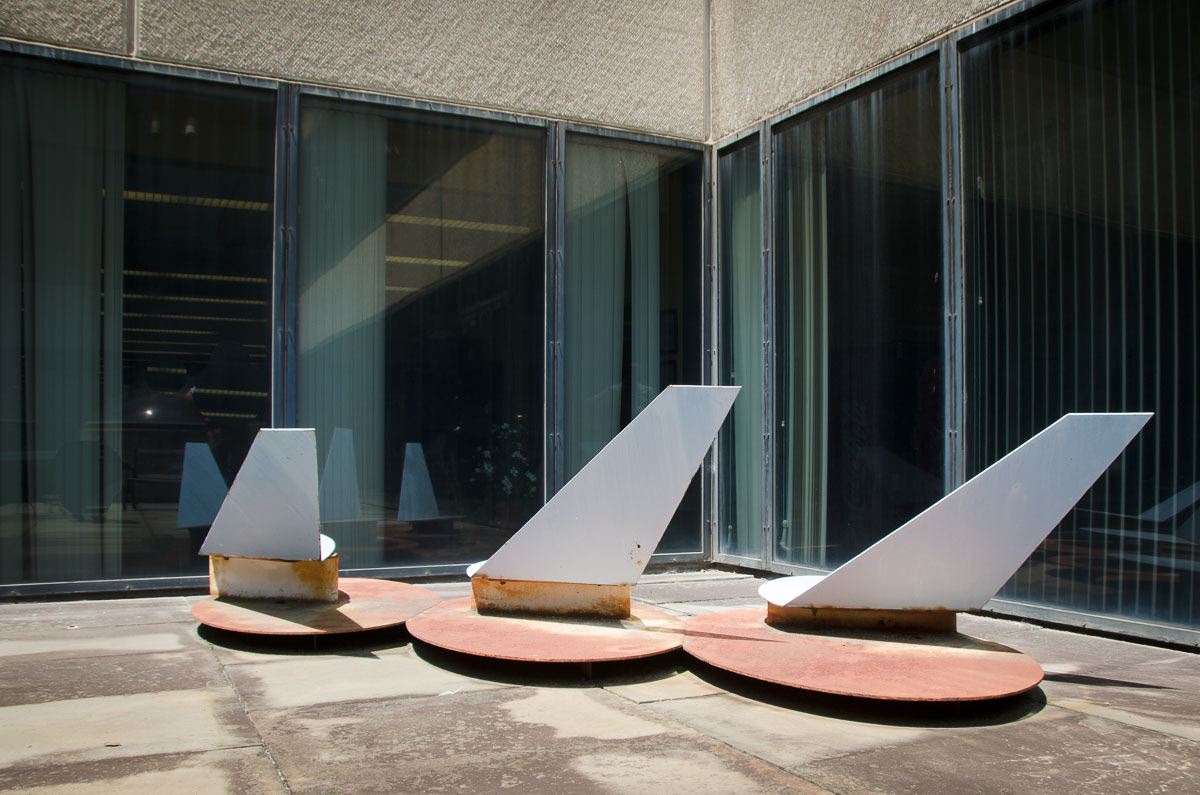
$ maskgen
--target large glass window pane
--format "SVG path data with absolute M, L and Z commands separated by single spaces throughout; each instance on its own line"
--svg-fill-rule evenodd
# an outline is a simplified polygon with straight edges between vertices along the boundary
M 831 566 L 843 562 L 933 502 L 943 491 L 942 305 L 939 101 L 936 63 L 925 63 L 808 114 L 776 133 L 777 172 L 776 225 L 776 446 L 777 498 L 776 558 L 792 563 Z
M 1200 12 L 1188 3 L 1079 2 L 1004 30 L 965 51 L 963 63 L 968 396 L 967 437 L 968 474 L 976 472 L 1067 411 L 1154 411 L 1155 416 L 1124 454 L 1001 592 L 1008 598 L 1185 625 L 1200 624 L 1200 558 L 1197 554 L 1200 467 L 1197 323 L 1198 286 L 1197 125 L 1200 121 Z
M 273 94 L 176 81 L 128 78 L 15 59 L 0 64 L 0 414 L 0 582 L 64 581 L 205 573 L 197 548 L 258 427 L 268 423 L 274 124 Z M 181 488 L 202 499 L 180 504 Z
M 486 558 L 541 505 L 544 357 L 544 132 L 456 117 L 389 110 L 362 105 L 313 102 L 302 105 L 299 188 L 299 261 L 298 420 L 316 429 L 321 463 L 321 510 L 326 532 L 337 540 L 345 568 L 468 562 Z
M 567 230 L 565 253 L 565 328 L 563 332 L 565 389 L 564 445 L 566 478 L 572 476 L 668 384 L 701 384 L 702 347 L 701 210 L 702 155 L 698 152 L 569 135 L 565 163 Z M 701 491 L 696 478 L 657 551 L 701 551 Z
M 762 554 L 761 494 L 763 454 L 762 401 L 762 325 L 763 311 L 761 261 L 762 242 L 759 147 L 756 140 L 720 155 L 718 176 L 720 216 L 720 383 L 743 387 L 720 437 L 720 531 L 718 535 L 718 552 L 730 555 L 759 558 Z

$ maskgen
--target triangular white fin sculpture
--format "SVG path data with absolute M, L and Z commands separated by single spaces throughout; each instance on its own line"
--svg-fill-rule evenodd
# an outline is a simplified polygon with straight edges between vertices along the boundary
M 1067 414 L 948 495 L 828 575 L 786 577 L 765 583 L 758 592 L 771 604 L 782 607 L 870 610 L 960 611 L 980 608 L 994 595 L 1096 481 L 1149 420 L 1151 413 Z
M 320 477 L 319 494 L 320 518 L 327 522 L 359 519 L 361 515 L 361 503 L 353 434 L 350 428 L 334 428 L 328 452 Z
M 315 435 L 314 429 L 262 429 L 258 433 L 200 550 L 203 555 L 296 561 L 323 560 L 333 553 L 332 539 L 326 543 L 320 533 Z
M 467 573 L 488 578 L 602 585 L 632 585 L 639 579 L 739 392 L 741 387 L 668 386 L 487 561 L 470 567 Z
M 398 521 L 410 521 L 440 518 L 440 513 L 424 453 L 422 443 L 406 443 L 403 464 L 402 479 L 397 516 Z
M 209 526 L 213 523 L 228 492 L 228 487 L 208 444 L 203 442 L 195 443 L 185 443 L 182 478 L 177 513 L 177 528 L 192 528 Z

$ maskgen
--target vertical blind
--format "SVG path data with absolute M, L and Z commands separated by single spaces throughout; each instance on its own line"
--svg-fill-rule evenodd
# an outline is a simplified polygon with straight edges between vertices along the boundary
M 1001 593 L 1008 598 L 1183 624 L 1197 621 L 1197 501 L 1200 497 L 1197 370 L 1197 183 L 1197 123 L 1200 119 L 1200 14 L 1190 3 L 1146 2 L 1078 2 L 1000 31 L 966 50 L 962 63 L 966 279 L 968 475 L 978 471 L 1068 411 L 1154 411 L 1151 423 Z

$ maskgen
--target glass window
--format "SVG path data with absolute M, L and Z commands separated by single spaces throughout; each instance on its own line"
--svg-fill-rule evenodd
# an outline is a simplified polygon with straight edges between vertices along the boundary
M 299 317 L 297 406 L 299 425 L 316 428 L 321 466 L 321 509 L 325 532 L 337 540 L 345 568 L 480 561 L 492 553 L 542 504 L 544 351 L 544 131 L 440 115 L 316 101 L 302 105 L 299 186 Z
M 776 133 L 776 427 L 777 519 L 775 557 L 786 562 L 824 566 L 840 564 L 936 500 L 943 492 L 943 403 L 942 222 L 938 76 L 936 62 L 925 62 L 803 116 Z
M 563 332 L 565 393 L 564 429 L 565 475 L 568 480 L 668 384 L 701 384 L 702 348 L 701 210 L 702 156 L 700 152 L 569 135 L 565 163 L 567 234 L 564 269 L 565 327 Z M 701 552 L 701 490 L 696 477 L 657 551 Z
M 1000 31 L 966 50 L 963 61 L 968 412 L 966 446 L 969 475 L 978 471 L 1066 412 L 1153 411 L 1156 415 L 1123 455 L 1001 592 L 1007 598 L 1193 626 L 1200 620 L 1200 515 L 1200 473 L 1197 304 L 1198 300 L 1197 124 L 1200 120 L 1200 88 L 1196 57 L 1200 17 L 1191 3 L 1079 2 Z
M 214 512 L 258 428 L 269 422 L 269 364 L 275 111 L 273 94 L 180 81 L 122 77 L 16 59 L 0 63 L 0 432 L 0 582 L 66 581 L 205 573 L 206 563 L 196 552 Z M 181 488 L 189 487 L 204 500 L 180 503 Z
M 761 260 L 762 247 L 760 167 L 760 149 L 756 139 L 719 156 L 720 258 L 720 383 L 743 387 L 720 436 L 720 517 L 718 551 L 723 554 L 757 558 L 762 556 L 761 496 L 763 453 L 762 399 L 762 329 L 763 307 Z

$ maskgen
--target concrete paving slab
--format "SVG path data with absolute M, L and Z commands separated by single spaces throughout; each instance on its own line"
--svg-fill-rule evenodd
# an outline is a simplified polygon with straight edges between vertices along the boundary
M 647 703 L 659 701 L 688 698 L 717 694 L 724 691 L 698 678 L 693 672 L 685 670 L 676 670 L 665 676 L 656 677 L 642 681 L 614 684 L 605 684 L 604 689 L 636 703 Z
M 646 791 L 646 782 L 676 782 L 666 791 L 680 791 L 680 776 L 690 769 L 688 789 L 696 789 L 700 773 L 720 783 L 719 791 L 754 792 L 816 791 L 806 784 L 757 759 L 647 713 L 632 703 L 598 689 L 510 688 L 434 697 L 334 704 L 259 714 L 255 719 L 293 791 L 350 792 L 377 790 L 436 792 L 452 790 L 487 791 L 511 788 L 524 792 Z M 340 761 L 350 757 L 357 761 L 351 766 Z
M 699 615 L 726 610 L 757 606 L 762 607 L 765 617 L 766 602 L 759 597 L 741 597 L 728 599 L 710 600 L 699 602 L 670 602 L 657 604 L 661 608 L 668 609 L 686 615 Z
M 697 698 L 651 702 L 647 707 L 697 731 L 787 770 L 800 774 L 814 761 L 856 752 L 913 741 L 926 735 L 931 729 L 866 723 L 852 720 L 839 720 L 725 693 Z
M 712 569 L 698 570 L 646 573 L 639 579 L 639 583 L 690 582 L 722 580 L 755 579 L 763 580 L 745 573 Z
M 258 737 L 232 690 L 212 688 L 98 697 L 0 707 L 0 765 L 61 764 L 124 757 L 211 750 L 260 744 Z
M 36 793 L 40 795 L 89 795 L 98 791 L 119 792 L 127 795 L 169 793 L 187 793 L 191 795 L 223 795 L 227 793 L 283 793 L 287 790 L 263 747 L 248 747 L 207 752 L 132 757 L 91 762 L 37 767 L 19 767 L 0 770 L 0 790 L 18 793 Z
M 980 729 L 935 731 L 909 742 L 879 747 L 812 763 L 808 771 L 817 783 L 837 791 L 936 792 L 986 792 L 1011 793 L 1085 791 L 1090 793 L 1195 792 L 1200 785 L 1200 746 L 1188 741 L 1144 731 L 1101 718 L 1049 707 L 1034 720 Z
M 164 598 L 106 599 L 37 603 L 0 603 L 0 636 L 36 631 L 47 631 L 93 627 L 139 626 L 166 623 L 192 622 L 190 606 L 184 597 L 162 597 Z
M 408 647 L 395 653 L 380 656 L 300 658 L 279 662 L 231 665 L 225 669 L 251 711 L 306 706 L 338 702 L 418 696 L 430 696 L 504 687 L 508 685 L 472 678 L 438 668 L 419 658 Z
M 4 676 L 0 678 L 0 706 L 7 706 L 103 696 L 112 696 L 168 690 L 199 689 L 225 685 L 225 678 L 214 657 L 206 650 L 176 652 L 74 657 L 46 659 L 39 655 L 19 657 L 3 662 Z
M 660 582 L 641 582 L 633 588 L 632 596 L 637 599 L 656 604 L 666 602 L 704 602 L 710 600 L 725 600 L 739 598 L 757 597 L 757 591 L 763 581 L 757 578 L 741 577 L 733 578 L 687 580 Z
M 151 624 L 146 626 L 122 626 L 118 630 L 109 626 L 72 629 L 32 630 L 0 636 L 0 659 L 37 655 L 44 659 L 104 656 L 191 650 L 203 650 L 204 646 L 197 638 L 194 627 L 181 624 Z

